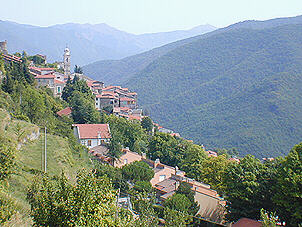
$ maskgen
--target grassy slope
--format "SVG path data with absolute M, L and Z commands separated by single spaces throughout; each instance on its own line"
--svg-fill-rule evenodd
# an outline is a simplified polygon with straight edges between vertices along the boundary
M 296 85 L 300 83 L 302 71 L 302 38 L 301 25 L 291 25 L 263 30 L 251 30 L 245 29 L 226 32 L 204 39 L 199 40 L 176 49 L 156 60 L 135 77 L 123 84 L 139 93 L 139 102 L 151 112 L 153 118 L 166 126 L 176 130 L 186 137 L 191 138 L 210 147 L 238 147 L 242 154 L 251 153 L 260 156 L 274 156 L 283 154 L 295 144 L 299 142 L 302 136 L 302 132 L 298 127 L 302 122 L 301 110 L 296 107 L 300 104 L 299 99 L 301 92 Z
M 26 197 L 27 187 L 30 185 L 35 173 L 41 171 L 42 159 L 42 153 L 44 149 L 44 133 L 41 133 L 37 140 L 31 141 L 26 143 L 17 151 L 16 158 L 16 171 L 4 185 L 8 195 L 16 204 L 16 209 L 19 213 L 13 217 L 12 221 L 7 225 L 17 225 L 21 223 L 24 225 L 31 225 L 31 220 L 29 217 L 30 206 L 26 201 Z M 47 139 L 47 144 L 48 166 L 47 171 L 50 175 L 59 174 L 63 171 L 66 175 L 72 179 L 74 179 L 78 170 L 82 168 L 89 168 L 90 162 L 87 154 L 75 154 L 70 148 L 67 139 L 57 136 L 48 134 Z M 7 112 L 0 111 L 0 121 L 1 125 L 8 125 L 5 131 L 1 131 L 7 136 L 12 139 L 16 139 L 17 137 L 16 132 L 18 128 L 18 125 L 22 125 L 22 130 L 25 130 L 27 134 L 32 131 L 36 131 L 38 127 L 32 124 L 22 121 L 9 119 Z

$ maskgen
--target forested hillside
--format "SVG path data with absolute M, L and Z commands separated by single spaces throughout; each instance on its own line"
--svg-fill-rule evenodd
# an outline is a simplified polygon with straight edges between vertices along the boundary
M 87 65 L 83 67 L 84 73 L 90 76 L 95 79 L 105 82 L 107 84 L 119 84 L 125 81 L 130 78 L 134 75 L 142 70 L 156 59 L 174 49 L 183 45 L 191 42 L 200 38 L 198 36 L 190 38 L 171 43 L 161 47 L 153 49 L 149 51 L 139 54 L 121 59 L 122 60 L 108 60 L 98 61 Z
M 301 84 L 302 66 L 302 38 L 301 25 L 287 25 L 279 27 L 260 30 L 238 29 L 212 35 L 177 48 L 155 60 L 139 73 L 123 84 L 139 93 L 139 101 L 151 114 L 153 118 L 162 124 L 181 133 L 184 137 L 191 138 L 196 142 L 205 144 L 208 148 L 223 147 L 237 147 L 243 156 L 248 153 L 254 154 L 259 157 L 272 156 L 283 154 L 299 141 L 302 135 L 302 112 L 300 108 L 302 92 L 299 88 Z
M 123 83 L 130 78 L 134 76 L 140 72 L 150 64 L 157 59 L 172 50 L 176 48 L 203 38 L 208 38 L 214 35 L 242 28 L 257 29 L 262 29 L 275 27 L 283 25 L 292 24 L 297 24 L 302 23 L 302 16 L 296 16 L 298 17 L 282 18 L 278 18 L 265 21 L 245 21 L 234 24 L 227 27 L 223 28 L 190 38 L 174 42 L 158 48 L 139 54 L 132 56 L 119 60 L 101 60 L 90 64 L 83 67 L 85 74 L 89 75 L 95 79 L 103 81 L 107 84 L 118 84 Z

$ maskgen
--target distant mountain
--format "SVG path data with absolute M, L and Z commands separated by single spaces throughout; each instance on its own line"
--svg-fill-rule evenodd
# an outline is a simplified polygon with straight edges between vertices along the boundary
M 119 83 L 138 92 L 140 104 L 152 114 L 152 118 L 167 127 L 178 131 L 185 137 L 204 144 L 209 148 L 222 147 L 237 147 L 243 155 L 249 153 L 255 154 L 259 157 L 280 155 L 285 153 L 295 144 L 301 141 L 302 114 L 300 108 L 302 95 L 300 90 L 302 74 L 301 37 L 302 16 L 290 18 L 279 18 L 266 21 L 245 21 L 202 35 L 168 44 L 141 54 L 114 61 L 100 61 L 84 67 L 84 71 L 95 78 L 113 84 Z
M 133 76 L 142 70 L 146 67 L 153 61 L 161 56 L 178 47 L 191 42 L 200 38 L 198 35 L 194 37 L 174 42 L 152 50 L 139 54 L 121 59 L 122 60 L 107 60 L 99 61 L 83 66 L 83 70 L 85 74 L 95 79 L 102 81 L 107 85 L 112 84 L 120 84 Z
M 24 50 L 30 54 L 34 54 L 39 53 L 47 55 L 49 61 L 61 61 L 64 48 L 68 45 L 71 51 L 72 57 L 72 64 L 84 65 L 98 60 L 113 59 L 118 59 L 146 51 L 156 47 L 161 46 L 174 41 L 205 33 L 216 29 L 215 27 L 208 25 L 198 27 L 185 31 L 177 31 L 138 35 L 132 34 L 118 30 L 105 24 L 98 24 L 94 25 L 88 24 L 77 24 L 71 23 L 46 27 L 42 27 L 27 25 L 6 21 L 0 21 L 0 40 L 8 40 L 8 50 L 11 52 L 21 52 Z
M 257 29 L 273 28 L 282 25 L 293 24 L 297 24 L 302 23 L 302 16 L 298 16 L 296 17 L 283 18 L 279 18 L 263 21 L 258 21 L 252 20 L 240 22 L 220 29 L 190 38 L 174 42 L 158 48 L 133 56 L 127 57 L 123 59 L 119 60 L 110 60 L 98 61 L 90 64 L 83 67 L 85 73 L 96 79 L 100 80 L 108 84 L 118 84 L 122 83 L 138 73 L 156 59 L 162 56 L 172 50 L 176 48 L 194 41 L 203 38 L 207 38 L 213 35 L 225 32 L 242 28 Z M 191 29 L 194 30 L 203 29 L 203 27 L 198 27 Z
M 139 103 L 151 113 L 152 118 L 167 127 L 173 129 L 182 135 L 204 145 L 208 148 L 237 147 L 242 155 L 250 153 L 260 157 L 275 156 L 284 154 L 294 145 L 302 140 L 302 81 L 302 24 L 284 26 L 256 30 L 252 29 L 230 29 L 224 32 L 217 32 L 174 49 L 156 59 L 137 74 L 129 79 L 122 84 L 139 93 Z

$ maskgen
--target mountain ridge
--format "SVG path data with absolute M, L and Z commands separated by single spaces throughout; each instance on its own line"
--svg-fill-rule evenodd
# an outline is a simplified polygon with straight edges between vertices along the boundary
M 130 78 L 134 76 L 151 63 L 156 59 L 174 49 L 198 39 L 202 38 L 206 38 L 213 35 L 225 32 L 236 29 L 243 28 L 264 29 L 264 28 L 280 26 L 278 25 L 283 24 L 293 24 L 302 23 L 302 16 L 298 16 L 294 17 L 277 18 L 265 21 L 260 21 L 252 20 L 240 22 L 230 25 L 224 28 L 217 29 L 213 31 L 197 36 L 167 44 L 161 47 L 156 48 L 143 53 L 132 56 L 127 57 L 119 60 L 114 60 L 98 61 L 87 65 L 83 67 L 85 73 L 90 75 L 95 79 L 100 80 L 108 84 L 121 84 Z
M 188 37 L 193 36 L 200 31 L 184 31 L 180 34 L 176 33 L 161 33 L 137 35 L 121 31 L 103 23 L 94 25 L 90 24 L 81 24 L 71 23 L 54 25 L 46 27 L 42 27 L 17 23 L 8 21 L 0 21 L 0 40 L 8 40 L 8 52 L 19 52 L 24 50 L 31 55 L 42 53 L 47 55 L 49 61 L 61 61 L 64 49 L 67 44 L 71 51 L 72 57 L 72 64 L 82 65 L 102 59 L 118 59 L 146 51 L 155 47 L 163 45 L 169 42 Z

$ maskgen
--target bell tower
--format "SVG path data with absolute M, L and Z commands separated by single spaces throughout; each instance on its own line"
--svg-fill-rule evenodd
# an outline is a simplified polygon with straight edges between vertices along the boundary
M 66 47 L 64 51 L 63 61 L 64 65 L 64 75 L 66 76 L 70 75 L 70 65 L 71 67 L 70 58 L 70 50 Z

